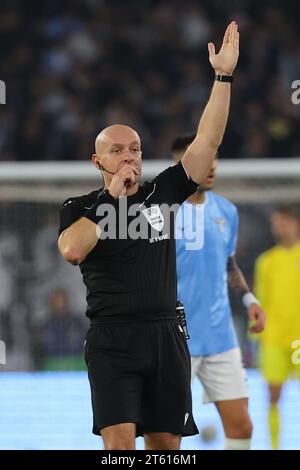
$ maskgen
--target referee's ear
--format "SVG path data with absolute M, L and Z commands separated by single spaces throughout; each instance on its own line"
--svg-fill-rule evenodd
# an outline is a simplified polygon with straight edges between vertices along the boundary
M 94 153 L 91 158 L 93 164 L 97 169 L 101 171 L 101 165 L 99 161 L 99 157 L 98 155 Z

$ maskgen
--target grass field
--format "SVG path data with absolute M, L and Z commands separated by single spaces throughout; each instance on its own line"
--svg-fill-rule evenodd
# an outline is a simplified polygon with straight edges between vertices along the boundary
M 91 417 L 90 394 L 87 376 L 84 372 L 18 373 L 1 372 L 0 377 L 0 449 L 101 449 L 99 438 L 91 434 Z M 298 382 L 288 382 L 285 388 L 281 403 L 282 425 L 282 434 L 281 449 L 300 449 L 300 388 Z M 260 376 L 256 370 L 249 370 L 248 374 L 250 394 L 250 411 L 254 426 L 253 449 L 269 449 L 269 444 L 267 428 L 267 399 L 265 387 Z M 220 421 L 213 405 L 202 405 L 202 389 L 198 381 L 193 384 L 194 410 L 194 415 L 199 428 L 211 425 L 216 426 L 217 430 L 216 439 L 208 443 L 204 442 L 199 435 L 182 440 L 182 449 L 221 449 L 223 445 L 223 435 Z M 137 448 L 143 449 L 143 442 L 140 437 L 137 441 Z

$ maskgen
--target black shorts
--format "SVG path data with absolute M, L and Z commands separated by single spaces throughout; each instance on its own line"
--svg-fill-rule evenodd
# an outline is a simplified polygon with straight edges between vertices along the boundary
M 101 435 L 101 428 L 122 423 L 137 423 L 137 436 L 153 432 L 165 432 L 184 436 L 193 435 L 198 433 L 192 414 L 192 404 L 190 384 L 190 358 L 185 338 L 178 325 L 177 321 L 172 319 L 107 325 L 92 325 L 87 334 L 87 340 L 85 346 L 85 356 L 91 389 L 93 414 L 93 434 Z

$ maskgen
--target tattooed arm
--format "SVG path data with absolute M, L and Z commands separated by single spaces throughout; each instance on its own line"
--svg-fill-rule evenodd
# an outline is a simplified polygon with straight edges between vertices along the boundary
M 239 267 L 236 260 L 236 257 L 233 255 L 228 258 L 228 263 L 227 267 L 228 275 L 228 284 L 230 289 L 232 289 L 240 291 L 242 295 L 247 294 L 245 293 L 250 292 L 250 290 L 244 276 Z
M 260 305 L 256 303 L 253 294 L 251 294 L 250 290 L 244 276 L 237 263 L 235 256 L 233 255 L 228 258 L 228 263 L 227 267 L 228 275 L 228 282 L 229 288 L 235 290 L 239 291 L 243 299 L 244 306 L 245 304 L 245 295 L 249 293 L 248 300 L 250 296 L 250 301 L 246 302 L 247 306 L 247 311 L 248 317 L 250 321 L 250 331 L 257 333 L 263 331 L 265 324 L 265 314 Z M 251 302 L 251 298 L 253 298 L 253 302 Z

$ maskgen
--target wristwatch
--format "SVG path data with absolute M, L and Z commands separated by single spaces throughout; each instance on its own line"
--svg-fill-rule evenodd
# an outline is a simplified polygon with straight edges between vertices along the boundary
M 231 76 L 229 75 L 216 74 L 215 76 L 215 80 L 217 81 L 231 83 L 234 81 L 234 77 L 232 74 Z

